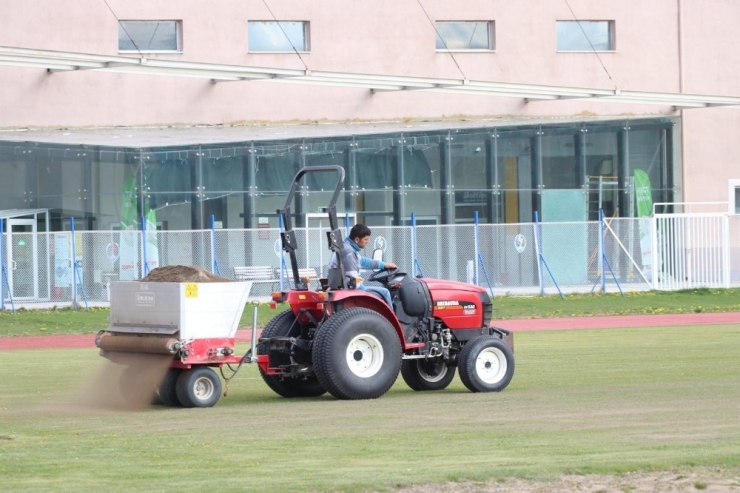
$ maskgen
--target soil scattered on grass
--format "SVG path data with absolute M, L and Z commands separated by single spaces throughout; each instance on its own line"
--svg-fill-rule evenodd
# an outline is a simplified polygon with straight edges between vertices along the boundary
M 156 396 L 156 391 L 159 385 L 163 381 L 172 360 L 172 355 L 128 353 L 116 353 L 116 362 L 105 360 L 100 362 L 100 367 L 93 379 L 84 390 L 79 403 L 84 408 L 92 410 L 105 410 L 142 411 L 147 409 L 153 404 L 157 403 Z
M 575 492 L 612 493 L 648 493 L 710 492 L 717 493 L 740 492 L 740 469 L 731 468 L 700 467 L 681 471 L 638 472 L 614 475 L 564 475 L 554 478 L 529 480 L 514 478 L 508 478 L 504 480 L 475 481 L 421 485 L 395 490 L 395 493 L 567 493 Z
M 231 279 L 216 275 L 201 267 L 197 266 L 171 265 L 156 268 L 151 271 L 147 276 L 141 279 L 141 282 L 199 282 L 203 283 L 208 282 L 234 282 Z

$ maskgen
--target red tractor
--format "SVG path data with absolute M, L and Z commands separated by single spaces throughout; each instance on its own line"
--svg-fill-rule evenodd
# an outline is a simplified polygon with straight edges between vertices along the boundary
M 444 389 L 451 383 L 458 367 L 462 383 L 473 392 L 501 391 L 509 384 L 514 374 L 513 335 L 508 331 L 491 326 L 492 302 L 486 290 L 477 286 L 460 282 L 409 276 L 397 269 L 376 271 L 366 281 L 378 281 L 390 290 L 393 307 L 374 294 L 358 289 L 342 275 L 337 285 L 329 285 L 328 279 L 321 279 L 321 287 L 315 291 L 308 289 L 308 279 L 300 279 L 296 254 L 296 237 L 291 225 L 291 205 L 299 180 L 307 173 L 334 172 L 338 178 L 329 206 L 323 209 L 328 215 L 331 230 L 327 233 L 329 249 L 340 257 L 343 236 L 337 225 L 336 203 L 344 181 L 344 169 L 338 165 L 303 168 L 295 177 L 283 208 L 277 211 L 282 218 L 285 229 L 281 236 L 283 250 L 289 255 L 294 286 L 291 290 L 273 294 L 273 302 L 288 302 L 291 308 L 274 317 L 263 330 L 257 349 L 260 373 L 268 386 L 282 397 L 314 397 L 328 392 L 339 399 L 368 399 L 383 396 L 396 381 L 399 371 L 408 386 L 417 391 Z

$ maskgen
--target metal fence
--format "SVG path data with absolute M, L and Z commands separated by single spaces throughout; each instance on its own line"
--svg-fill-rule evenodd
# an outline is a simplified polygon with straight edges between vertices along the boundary
M 462 281 L 486 287 L 492 295 L 517 294 L 525 295 L 582 292 L 608 292 L 696 287 L 721 287 L 740 286 L 740 218 L 732 216 L 698 220 L 695 215 L 673 215 L 665 220 L 657 215 L 646 231 L 638 219 L 609 219 L 602 221 L 580 222 L 431 226 L 373 227 L 373 240 L 363 254 L 370 256 L 375 248 L 384 250 L 384 260 L 396 262 L 403 271 L 416 275 Z M 2 309 L 20 306 L 93 306 L 108 305 L 110 281 L 140 279 L 155 267 L 169 265 L 201 266 L 226 278 L 235 279 L 235 267 L 262 267 L 268 274 L 253 284 L 249 297 L 265 300 L 273 290 L 289 288 L 290 278 L 284 274 L 288 260 L 281 249 L 279 229 L 219 230 L 189 231 L 99 231 L 35 233 L 19 232 L 3 233 L 0 250 L 2 265 Z M 324 278 L 329 255 L 325 230 L 315 228 L 295 229 L 298 242 L 297 258 L 300 268 L 311 268 Z

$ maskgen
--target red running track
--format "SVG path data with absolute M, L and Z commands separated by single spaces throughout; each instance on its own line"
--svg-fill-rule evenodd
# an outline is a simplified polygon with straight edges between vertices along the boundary
M 523 331 L 549 330 L 592 329 L 694 325 L 729 324 L 740 324 L 740 312 L 723 313 L 679 314 L 582 317 L 540 319 L 495 320 L 494 325 L 516 332 Z M 29 336 L 0 337 L 0 350 L 39 349 L 66 348 L 94 348 L 95 334 L 75 335 Z M 251 341 L 251 330 L 243 329 L 237 332 L 236 340 L 246 342 Z

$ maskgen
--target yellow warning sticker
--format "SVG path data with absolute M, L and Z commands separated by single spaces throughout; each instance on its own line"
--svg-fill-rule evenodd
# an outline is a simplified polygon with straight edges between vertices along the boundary
M 194 283 L 187 283 L 185 286 L 185 297 L 188 298 L 197 298 L 198 296 L 198 284 Z

